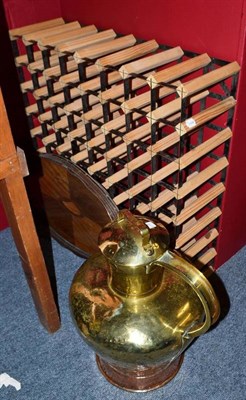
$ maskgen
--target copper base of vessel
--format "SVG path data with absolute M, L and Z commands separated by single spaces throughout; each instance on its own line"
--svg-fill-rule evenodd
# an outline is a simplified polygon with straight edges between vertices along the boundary
M 180 356 L 167 366 L 167 364 L 162 364 L 155 367 L 142 367 L 138 366 L 133 368 L 128 368 L 120 367 L 111 364 L 100 358 L 97 354 L 96 358 L 97 364 L 101 372 L 110 383 L 120 388 L 128 391 L 137 392 L 145 392 L 153 390 L 159 388 L 167 383 L 175 377 L 181 366 L 183 361 L 183 355 Z

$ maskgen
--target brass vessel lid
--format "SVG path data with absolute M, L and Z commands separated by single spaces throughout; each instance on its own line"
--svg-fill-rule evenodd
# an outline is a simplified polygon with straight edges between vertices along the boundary
M 98 244 L 104 256 L 112 263 L 119 267 L 122 266 L 135 267 L 149 264 L 161 257 L 167 249 L 169 245 L 169 234 L 165 227 L 158 221 L 141 216 L 136 216 L 127 210 L 120 211 L 116 220 L 106 225 L 102 230 L 99 236 Z

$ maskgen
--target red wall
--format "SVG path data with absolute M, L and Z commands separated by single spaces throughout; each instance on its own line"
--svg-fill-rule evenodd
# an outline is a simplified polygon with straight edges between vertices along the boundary
M 3 0 L 5 11 L 6 18 L 9 28 L 14 28 L 19 27 L 41 21 L 54 18 L 61 16 L 60 0 L 51 0 L 53 1 L 45 0 Z
M 246 98 L 245 84 L 246 80 L 246 57 L 244 45 L 245 41 L 246 0 L 134 0 L 126 0 L 122 1 L 112 0 L 69 0 L 55 0 L 51 1 L 43 0 L 4 0 L 9 26 L 15 27 L 59 16 L 63 16 L 67 20 L 78 20 L 84 24 L 94 23 L 98 28 L 112 28 L 121 33 L 132 33 L 137 37 L 145 39 L 155 38 L 159 43 L 167 44 L 172 46 L 179 45 L 185 49 L 200 52 L 206 52 L 211 56 L 228 60 L 238 60 L 242 67 L 240 83 L 237 97 L 238 101 L 235 117 L 229 169 L 218 250 L 219 251 L 218 266 L 224 262 L 246 243 L 246 212 L 245 208 L 246 192 L 246 164 L 245 160 L 246 138 L 245 130 L 246 122 L 245 110 Z
M 88 1 L 80 0 L 60 0 L 62 15 L 69 20 L 77 19 L 85 24 L 89 23 L 93 23 L 99 28 L 114 28 L 117 32 L 124 33 L 132 33 L 140 38 L 147 39 L 155 39 L 161 43 L 174 46 L 179 45 L 185 49 L 200 52 L 209 52 L 209 55 L 230 60 L 234 60 L 238 58 L 239 37 L 241 37 L 242 29 L 241 23 L 244 0 L 154 0 L 126 0 L 122 1 L 110 0 L 92 0 Z

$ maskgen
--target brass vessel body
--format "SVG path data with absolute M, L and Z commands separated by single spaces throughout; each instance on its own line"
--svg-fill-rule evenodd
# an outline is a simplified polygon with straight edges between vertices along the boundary
M 212 288 L 203 275 L 187 262 L 168 249 L 168 234 L 164 227 L 145 218 L 136 218 L 126 212 L 121 213 L 117 221 L 109 225 L 102 231 L 99 241 L 101 252 L 90 257 L 76 273 L 70 291 L 70 304 L 73 317 L 81 335 L 96 353 L 98 366 L 107 379 L 119 387 L 134 391 L 147 391 L 163 385 L 175 375 L 181 365 L 183 352 L 195 337 L 206 331 L 219 315 L 219 305 Z

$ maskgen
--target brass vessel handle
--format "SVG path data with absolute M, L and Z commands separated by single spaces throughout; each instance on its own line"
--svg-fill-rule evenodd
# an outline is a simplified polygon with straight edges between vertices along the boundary
M 169 250 L 167 250 L 162 257 L 158 259 L 155 263 L 173 271 L 183 278 L 193 289 L 196 293 L 200 300 L 204 308 L 205 316 L 205 320 L 197 327 L 193 330 L 186 333 L 190 338 L 199 336 L 207 331 L 214 322 L 218 319 L 220 312 L 220 306 L 218 300 L 212 287 L 210 283 L 200 271 L 187 261 Z

